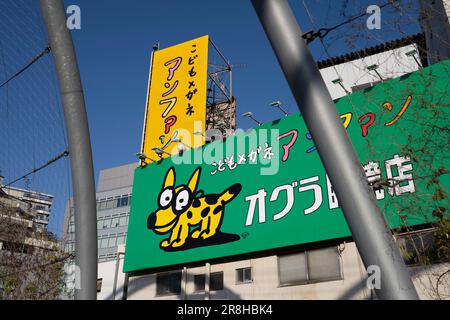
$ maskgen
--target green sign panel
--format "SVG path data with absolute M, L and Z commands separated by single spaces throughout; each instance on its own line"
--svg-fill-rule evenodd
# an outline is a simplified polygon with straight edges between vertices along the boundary
M 345 237 L 351 235 L 331 184 L 322 165 L 313 141 L 300 114 L 296 114 L 260 126 L 247 132 L 239 132 L 222 142 L 217 141 L 136 170 L 133 191 L 133 201 L 128 232 L 124 270 L 126 272 L 205 260 L 330 239 Z M 448 207 L 445 191 L 450 182 L 445 169 L 448 162 L 447 148 L 449 92 L 448 87 L 449 61 L 396 79 L 391 80 L 340 99 L 336 103 L 343 122 L 356 149 L 370 183 L 389 224 L 392 228 L 422 224 L 433 221 L 433 211 L 443 206 Z

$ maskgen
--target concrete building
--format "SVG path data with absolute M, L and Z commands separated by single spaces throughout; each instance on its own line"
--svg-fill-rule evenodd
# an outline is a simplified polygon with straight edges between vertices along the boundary
M 28 292 L 33 291 L 36 273 L 36 266 L 48 263 L 48 259 L 58 253 L 54 252 L 57 242 L 53 235 L 47 232 L 47 225 L 54 196 L 38 192 L 11 187 L 3 186 L 3 177 L 0 176 L 0 268 L 2 272 L 0 279 L 0 299 L 25 299 L 29 297 Z M 43 290 L 50 284 L 55 285 L 48 279 L 39 281 Z
M 134 171 L 139 164 L 135 163 L 104 170 L 100 172 L 97 188 L 97 215 L 98 245 L 99 263 L 117 258 L 118 247 L 126 242 L 129 214 L 130 214 L 131 196 Z
M 102 262 L 98 264 L 97 297 L 98 300 L 119 300 L 124 299 L 124 291 L 127 286 L 127 280 L 126 276 L 122 271 L 124 259 L 125 250 L 125 246 L 126 245 L 122 244 L 118 246 L 116 253 L 118 257 L 114 260 L 110 260 Z
M 26 217 L 29 222 L 31 227 L 37 231 L 41 231 L 46 229 L 48 224 L 54 197 L 51 195 L 39 192 L 12 187 L 3 185 L 3 177 L 0 175 L 0 201 L 8 204 L 13 207 L 17 207 L 20 212 L 22 217 Z
M 97 187 L 97 222 L 98 246 L 99 298 L 111 296 L 112 292 L 112 283 L 114 278 L 116 259 L 124 259 L 118 252 L 123 252 L 123 246 L 126 241 L 131 201 L 131 197 L 134 169 L 138 167 L 138 162 L 126 165 L 120 166 L 100 171 Z M 70 199 L 66 205 L 62 241 L 62 245 L 66 252 L 74 252 L 75 248 L 75 223 L 74 219 L 72 202 Z M 68 282 L 74 282 L 74 274 L 75 270 L 72 266 L 68 266 L 67 270 L 68 276 Z
M 382 81 L 398 77 L 417 70 L 428 65 L 426 51 L 425 38 L 421 33 L 411 36 L 382 44 L 362 50 L 320 61 L 317 64 L 321 74 L 331 95 L 334 100 L 346 95 L 372 86 Z
M 228 261 L 216 261 L 203 265 L 192 265 L 182 268 L 167 270 L 160 272 L 135 274 L 129 277 L 127 300 L 162 299 L 199 300 L 210 299 L 241 299 L 245 300 L 254 299 L 286 300 L 347 299 L 377 299 L 372 291 L 368 288 L 366 272 L 354 242 L 350 239 L 340 239 L 331 242 L 278 250 L 271 252 L 256 254 L 242 258 L 228 259 Z M 440 271 L 448 270 L 449 263 L 430 266 L 426 268 L 413 266 L 408 269 L 421 299 L 437 299 L 437 294 L 433 288 Z M 448 279 L 442 282 L 440 292 L 448 292 L 450 283 Z M 209 282 L 204 280 L 210 278 Z
M 98 258 L 100 263 L 105 261 L 114 260 L 117 256 L 117 250 L 119 246 L 125 243 L 126 239 L 132 188 L 133 173 L 138 164 L 134 163 L 100 171 L 97 189 L 97 219 L 98 241 Z M 69 200 L 66 205 L 63 233 L 64 247 L 66 252 L 73 252 L 75 248 L 75 225 L 71 200 Z

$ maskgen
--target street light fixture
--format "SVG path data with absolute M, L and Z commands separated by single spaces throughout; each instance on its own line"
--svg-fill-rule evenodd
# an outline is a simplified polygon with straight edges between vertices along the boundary
M 143 153 L 142 152 L 138 152 L 137 154 L 136 152 L 136 155 L 140 161 L 146 164 L 149 164 L 146 161 L 146 159 L 150 160 L 152 162 L 156 162 L 156 160 L 154 160 L 151 158 L 147 156 Z
M 192 147 L 188 145 L 183 142 L 182 142 L 181 138 L 175 138 L 177 139 L 173 139 L 172 142 L 178 142 L 177 148 L 178 148 L 179 153 L 182 153 L 188 149 L 192 149 Z
M 194 130 L 193 135 L 199 135 L 205 138 L 205 142 L 206 144 L 210 142 L 210 139 L 207 137 L 205 135 L 202 131 L 195 131 Z
M 422 68 L 421 64 L 419 62 L 416 57 L 417 51 L 418 50 L 412 50 L 410 51 L 405 53 L 405 54 L 407 57 L 411 57 L 411 55 L 414 59 L 420 70 Z
M 173 139 L 172 142 L 176 142 L 184 145 L 189 148 L 193 148 L 192 147 L 184 143 L 181 138 L 175 138 L 177 139 Z
M 289 115 L 288 112 L 287 112 L 282 108 L 281 107 L 282 103 L 279 101 L 274 101 L 270 103 L 271 108 L 272 107 L 275 107 L 279 109 L 285 116 L 288 116 Z
M 338 79 L 332 80 L 333 85 L 334 84 L 339 84 L 341 87 L 346 93 L 346 94 L 350 94 L 350 93 L 345 87 L 342 82 L 342 79 L 340 78 L 336 78 Z
M 160 157 L 162 157 L 163 154 L 168 154 L 166 155 L 172 156 L 171 154 L 158 147 L 153 147 L 152 150 Z
M 253 115 L 253 113 L 251 112 L 244 112 L 246 113 L 242 114 L 242 116 L 247 117 L 251 119 L 257 123 L 259 125 L 263 124 L 262 123 L 254 118 Z
M 378 66 L 377 64 L 374 64 L 369 66 L 368 65 L 367 70 L 371 71 L 375 71 L 376 75 L 377 74 L 381 81 L 385 81 L 384 80 L 377 70 Z

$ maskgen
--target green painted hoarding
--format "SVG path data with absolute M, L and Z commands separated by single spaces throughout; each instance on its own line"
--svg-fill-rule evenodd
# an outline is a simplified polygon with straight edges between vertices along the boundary
M 133 196 L 126 248 L 124 272 L 141 270 L 254 252 L 288 246 L 350 236 L 350 232 L 309 133 L 299 113 L 259 126 L 247 132 L 237 133 L 222 142 L 217 141 L 200 148 L 136 169 L 134 179 Z M 336 105 L 383 211 L 391 228 L 423 224 L 434 221 L 433 212 L 439 208 L 448 208 L 448 200 L 445 195 L 449 184 L 448 168 L 448 122 L 449 116 L 448 77 L 450 65 L 448 61 L 380 84 L 337 100 Z

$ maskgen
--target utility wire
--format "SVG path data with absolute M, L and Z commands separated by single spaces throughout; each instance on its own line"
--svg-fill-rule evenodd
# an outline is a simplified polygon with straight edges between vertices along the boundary
M 48 46 L 28 63 L 26 66 L 21 69 L 8 79 L 0 85 L 0 89 L 1 88 L 7 84 L 15 78 L 25 71 L 45 55 L 51 52 L 51 48 L 52 47 Z
M 30 175 L 36 173 L 41 170 L 51 165 L 56 162 L 62 158 L 66 157 L 70 154 L 69 153 L 67 150 L 65 151 L 54 158 L 48 161 L 48 162 L 41 166 L 32 170 L 32 171 L 26 174 L 19 178 L 18 178 L 4 186 L 5 187 L 11 186 L 13 184 L 21 180 L 26 178 Z
M 327 36 L 329 32 L 333 31 L 343 26 L 363 17 L 369 14 L 370 13 L 365 12 L 361 14 L 353 17 L 347 20 L 332 27 L 328 28 L 321 28 L 316 31 L 312 30 L 304 33 L 302 36 L 307 42 L 308 45 L 310 43 L 317 38 L 321 39 Z M 388 2 L 378 7 L 381 9 L 389 5 L 391 5 L 395 6 L 395 0 L 388 0 Z

